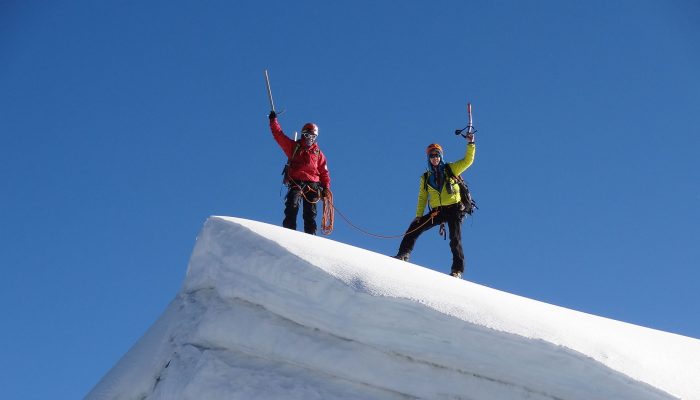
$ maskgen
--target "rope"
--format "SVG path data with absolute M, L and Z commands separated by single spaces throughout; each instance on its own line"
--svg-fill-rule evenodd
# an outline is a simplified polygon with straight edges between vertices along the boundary
M 300 194 L 307 203 L 315 204 L 322 200 L 323 200 L 323 205 L 321 231 L 325 235 L 330 235 L 333 230 L 334 217 L 332 203 L 333 196 L 330 189 L 326 189 L 326 195 L 322 197 L 323 193 L 319 190 L 314 189 L 307 185 L 301 185 L 289 177 L 289 180 L 292 184 L 300 189 Z M 314 192 L 315 194 L 313 201 L 309 199 L 306 194 L 309 192 Z
M 329 235 L 333 232 L 334 216 L 333 197 L 332 192 L 327 188 L 323 198 L 323 209 L 321 230 L 324 235 Z
M 400 238 L 407 235 L 419 230 L 427 224 L 432 221 L 434 217 L 438 215 L 439 211 L 437 210 L 433 210 L 430 215 L 430 218 L 415 228 L 402 234 L 398 235 L 390 235 L 390 236 L 375 234 L 361 228 L 352 223 L 337 207 L 333 202 L 331 197 L 329 204 L 350 226 L 359 231 L 369 236 L 385 239 L 391 239 Z
M 289 179 L 290 183 L 300 189 L 300 193 L 304 200 L 308 202 L 309 203 L 314 204 L 318 203 L 321 199 L 321 194 L 319 190 L 316 190 L 307 185 L 301 185 L 297 183 L 297 182 L 290 178 Z M 312 192 L 316 193 L 315 200 L 311 201 L 306 195 L 307 192 Z
M 301 194 L 305 201 L 314 204 L 323 200 L 323 205 L 321 231 L 325 235 L 330 235 L 334 228 L 334 212 L 337 212 L 353 228 L 369 236 L 384 239 L 394 239 L 403 237 L 419 230 L 429 223 L 439 214 L 439 210 L 435 209 L 431 211 L 430 218 L 415 228 L 400 235 L 382 235 L 373 233 L 359 227 L 351 222 L 335 205 L 333 199 L 333 195 L 330 189 L 326 189 L 326 195 L 322 197 L 319 192 L 307 186 L 303 187 L 290 178 L 290 182 L 301 189 Z M 317 193 L 316 200 L 312 201 L 307 198 L 306 193 L 312 191 Z

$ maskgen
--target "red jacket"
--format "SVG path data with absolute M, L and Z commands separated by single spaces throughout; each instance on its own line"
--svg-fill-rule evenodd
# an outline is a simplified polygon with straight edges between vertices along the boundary
M 288 159 L 293 155 L 297 143 L 301 144 L 291 160 L 287 171 L 288 175 L 292 180 L 299 181 L 303 181 L 318 182 L 327 188 L 330 188 L 330 178 L 327 166 L 327 161 L 325 156 L 316 143 L 309 147 L 307 147 L 303 138 L 296 142 L 285 135 L 277 119 L 270 120 L 270 127 L 274 138 L 284 152 Z

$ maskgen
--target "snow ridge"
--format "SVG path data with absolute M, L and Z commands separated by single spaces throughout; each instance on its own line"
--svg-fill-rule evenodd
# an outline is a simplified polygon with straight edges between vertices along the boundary
M 214 216 L 205 223 L 192 255 L 183 288 L 154 326 L 90 392 L 87 399 L 253 399 L 543 399 L 699 399 L 700 386 L 692 377 L 700 376 L 700 341 L 597 317 L 514 296 L 333 241 L 253 221 Z M 630 353 L 620 342 L 635 349 Z

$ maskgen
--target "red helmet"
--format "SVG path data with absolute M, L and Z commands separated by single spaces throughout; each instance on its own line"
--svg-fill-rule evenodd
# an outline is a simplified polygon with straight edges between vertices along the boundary
M 426 148 L 426 154 L 430 156 L 431 152 L 436 151 L 440 153 L 442 156 L 443 151 L 442 147 L 438 144 L 435 143 L 431 144 Z
M 304 125 L 301 130 L 302 134 L 309 134 L 318 135 L 319 131 L 319 129 L 317 125 L 313 123 L 309 122 Z

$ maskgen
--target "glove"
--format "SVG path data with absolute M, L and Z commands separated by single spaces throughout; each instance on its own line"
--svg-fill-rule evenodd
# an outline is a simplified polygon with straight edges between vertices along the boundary
M 466 135 L 468 136 L 467 137 L 468 143 L 475 143 L 475 135 L 474 133 L 470 133 Z
M 277 115 L 275 111 L 273 109 L 269 114 L 269 116 L 268 116 L 270 120 L 276 119 Z
M 328 188 L 324 186 L 320 186 L 321 193 L 321 197 L 324 198 L 325 198 L 329 197 L 330 193 L 329 189 Z

